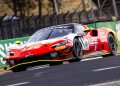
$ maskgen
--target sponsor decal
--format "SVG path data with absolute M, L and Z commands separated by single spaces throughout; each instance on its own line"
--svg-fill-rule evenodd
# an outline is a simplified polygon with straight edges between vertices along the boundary
M 81 37 L 80 39 L 79 37 L 79 40 L 82 44 L 83 50 L 89 50 L 89 46 L 91 45 L 95 46 L 95 50 L 96 50 L 98 42 L 96 37 L 89 38 L 85 38 L 85 39 Z
M 8 44 L 0 44 L 0 60 L 2 64 L 5 64 L 7 62 L 2 59 L 6 56 L 5 52 L 9 49 L 7 48 L 12 44 L 10 43 Z
M 89 50 L 89 47 L 90 39 L 84 39 L 81 37 L 80 36 L 79 40 L 82 44 L 83 50 Z
M 60 47 L 56 47 L 55 50 L 59 50 L 64 49 L 67 47 L 65 46 L 58 46 Z

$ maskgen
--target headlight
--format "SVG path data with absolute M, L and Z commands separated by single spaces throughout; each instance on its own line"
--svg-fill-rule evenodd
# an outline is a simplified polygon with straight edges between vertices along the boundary
M 6 56 L 10 56 L 10 51 L 7 51 L 6 54 Z
M 65 41 L 52 45 L 52 49 L 53 48 L 64 45 L 67 43 L 67 40 L 63 40 Z
M 6 56 L 14 56 L 14 52 L 7 51 L 6 54 Z

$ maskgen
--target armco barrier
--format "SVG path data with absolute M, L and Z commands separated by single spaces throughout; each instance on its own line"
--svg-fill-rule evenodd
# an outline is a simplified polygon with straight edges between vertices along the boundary
M 25 43 L 28 38 L 29 37 L 23 37 L 19 38 L 11 39 L 5 40 L 1 40 L 0 43 L 0 68 L 4 67 L 5 65 L 5 61 L 3 61 L 4 56 L 5 58 L 5 53 L 9 46 L 14 43 L 14 42 L 18 40 L 22 42 L 20 43 Z

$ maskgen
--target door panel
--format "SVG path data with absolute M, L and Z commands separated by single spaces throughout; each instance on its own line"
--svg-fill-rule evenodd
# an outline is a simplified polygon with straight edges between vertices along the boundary
M 93 37 L 88 34 L 84 36 L 83 35 L 82 41 L 83 39 L 83 54 L 87 54 L 97 51 L 98 41 L 98 37 Z

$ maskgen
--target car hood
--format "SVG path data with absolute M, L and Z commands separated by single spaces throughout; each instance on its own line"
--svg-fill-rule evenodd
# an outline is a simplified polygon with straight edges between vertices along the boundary
M 68 35 L 61 37 L 50 39 L 37 42 L 31 43 L 22 44 L 16 45 L 15 44 L 10 46 L 10 49 L 15 49 L 22 50 L 26 48 L 32 48 L 32 47 L 36 48 L 42 45 L 48 45 L 46 44 L 50 45 L 49 44 L 57 42 L 58 44 L 59 41 L 68 40 L 68 39 L 72 41 L 73 41 L 73 40 L 76 35 L 77 34 L 68 34 Z

